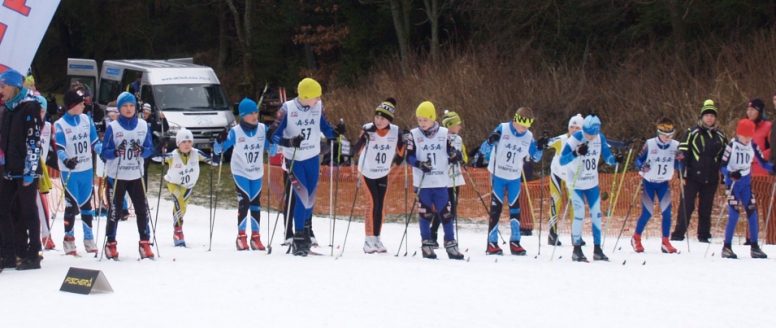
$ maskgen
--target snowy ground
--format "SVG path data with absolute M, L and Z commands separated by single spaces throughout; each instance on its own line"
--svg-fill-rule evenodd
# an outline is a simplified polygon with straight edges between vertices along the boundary
M 190 206 L 184 230 L 190 248 L 174 248 L 172 242 L 171 203 L 163 200 L 158 230 L 161 258 L 138 261 L 136 225 L 132 219 L 120 224 L 118 243 L 121 262 L 64 256 L 61 251 L 44 252 L 43 269 L 23 272 L 5 270 L 0 276 L 0 310 L 3 327 L 204 327 L 209 325 L 259 327 L 448 327 L 521 326 L 560 327 L 564 326 L 627 327 L 721 327 L 733 324 L 746 327 L 773 327 L 776 322 L 771 310 L 776 287 L 773 283 L 775 260 L 750 260 L 747 246 L 733 246 L 742 260 L 719 259 L 720 244 L 713 244 L 708 258 L 702 258 L 707 245 L 693 242 L 689 253 L 685 243 L 675 243 L 681 255 L 660 254 L 658 239 L 645 240 L 646 254 L 635 254 L 624 237 L 620 242 L 621 250 L 613 253 L 614 238 L 609 237 L 605 249 L 612 262 L 572 263 L 570 246 L 559 247 L 553 261 L 549 261 L 552 248 L 543 244 L 537 257 L 537 237 L 524 237 L 522 244 L 530 251 L 526 257 L 484 255 L 485 233 L 482 226 L 461 228 L 460 244 L 469 261 L 452 261 L 439 249 L 440 260 L 433 261 L 411 256 L 420 247 L 417 223 L 411 224 L 409 256 L 394 258 L 404 225 L 388 223 L 382 234 L 391 254 L 367 255 L 361 251 L 364 224 L 353 222 L 346 252 L 339 260 L 329 256 L 329 219 L 314 218 L 314 228 L 326 256 L 302 258 L 286 255 L 278 233 L 271 256 L 259 251 L 238 252 L 234 249 L 236 210 L 218 210 L 212 252 L 208 252 L 208 208 Z M 116 292 L 86 296 L 58 291 L 70 266 L 102 270 Z M 341 251 L 347 220 L 336 221 L 335 255 Z M 57 223 L 53 236 L 61 248 L 62 225 Z M 75 225 L 79 251 L 83 251 L 80 224 Z M 266 215 L 262 219 L 263 242 L 268 243 Z M 764 251 L 776 257 L 776 246 L 765 246 Z M 586 255 L 592 259 L 592 246 L 584 247 Z

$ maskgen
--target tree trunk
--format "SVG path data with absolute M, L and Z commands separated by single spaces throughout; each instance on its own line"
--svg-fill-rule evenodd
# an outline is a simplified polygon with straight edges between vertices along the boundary
M 219 11 L 218 20 L 219 18 L 219 53 L 218 57 L 217 70 L 222 73 L 225 68 L 228 53 L 228 41 L 226 33 L 227 25 L 226 21 L 227 17 L 226 15 L 226 11 L 224 7 L 223 1 L 220 1 L 218 5 Z
M 409 52 L 409 27 L 408 25 L 409 19 L 406 14 L 406 1 L 400 0 L 391 0 L 390 2 L 394 25 L 396 32 L 399 45 L 400 54 L 403 70 L 408 60 Z
M 685 62 L 686 58 L 685 37 L 685 30 L 683 18 L 683 7 L 680 0 L 668 0 L 668 5 L 671 18 L 672 28 L 672 37 L 677 57 L 681 62 Z
M 252 85 L 253 81 L 251 67 L 251 62 L 252 58 L 248 40 L 245 31 L 249 31 L 250 27 L 247 21 L 240 22 L 240 14 L 234 4 L 234 0 L 226 0 L 227 3 L 234 17 L 235 23 L 235 28 L 243 56 L 243 60 L 244 90 L 244 95 L 249 95 L 253 93 Z M 246 3 L 245 17 L 250 12 L 249 8 L 251 7 L 252 1 L 250 0 L 246 0 L 245 5 Z
M 437 60 L 439 51 L 439 37 L 438 35 L 440 10 L 438 0 L 424 0 L 424 4 L 425 6 L 428 19 L 431 26 L 431 35 L 430 52 L 432 60 L 435 61 Z

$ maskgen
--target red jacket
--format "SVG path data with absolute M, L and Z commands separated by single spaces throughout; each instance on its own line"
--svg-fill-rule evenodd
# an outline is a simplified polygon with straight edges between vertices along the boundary
M 766 159 L 770 158 L 771 148 L 771 138 L 770 133 L 772 125 L 771 121 L 762 120 L 756 124 L 753 140 L 763 152 L 763 158 Z M 768 171 L 764 169 L 760 166 L 759 162 L 753 161 L 751 170 L 753 175 L 767 175 Z

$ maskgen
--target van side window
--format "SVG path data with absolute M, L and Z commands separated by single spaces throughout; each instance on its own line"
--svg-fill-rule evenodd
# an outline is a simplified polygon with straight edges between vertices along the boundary
M 150 85 L 143 85 L 141 91 L 141 100 L 142 102 L 150 104 L 152 107 L 152 111 L 156 111 L 157 107 L 155 103 L 155 101 L 152 89 Z
M 101 79 L 100 83 L 100 87 L 98 99 L 98 104 L 107 104 L 117 99 L 117 97 L 120 92 L 120 85 L 118 81 L 114 81 L 106 79 Z

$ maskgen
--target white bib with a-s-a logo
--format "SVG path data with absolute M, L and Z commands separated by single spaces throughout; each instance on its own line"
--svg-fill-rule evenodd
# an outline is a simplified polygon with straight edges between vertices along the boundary
M 179 149 L 174 150 L 172 157 L 172 162 L 169 169 L 164 177 L 166 181 L 183 187 L 189 189 L 194 187 L 198 179 L 200 171 L 199 165 L 200 159 L 200 152 L 196 148 L 192 148 L 189 153 L 187 162 L 185 164 Z
M 645 165 L 649 165 L 649 171 L 646 173 L 640 172 L 644 179 L 651 182 L 662 182 L 671 180 L 674 172 L 674 162 L 679 144 L 679 142 L 675 140 L 670 140 L 668 147 L 665 149 L 661 149 L 658 144 L 658 138 L 653 138 L 646 141 L 648 153 Z
M 266 129 L 264 124 L 258 123 L 257 131 L 254 136 L 250 137 L 246 134 L 240 125 L 235 126 L 233 130 L 235 134 L 235 141 L 233 149 L 231 169 L 233 174 L 252 180 L 261 179 L 264 173 L 264 147 L 266 136 Z M 299 159 L 299 152 L 297 152 L 297 159 Z
M 437 132 L 431 137 L 426 137 L 419 128 L 415 128 L 411 131 L 415 145 L 415 156 L 418 161 L 431 161 L 432 170 L 424 174 L 422 170 L 413 166 L 413 183 L 414 187 L 431 188 L 449 187 L 449 177 L 447 176 L 448 162 L 448 156 L 446 152 L 448 131 L 446 128 L 439 127 Z M 422 187 L 420 184 L 422 178 Z
M 745 145 L 733 138 L 729 146 L 731 148 L 727 166 L 728 172 L 740 171 L 742 177 L 750 174 L 752 161 L 754 160 L 754 151 L 751 141 Z
M 47 158 L 51 145 L 51 136 L 52 134 L 51 123 L 45 122 L 42 130 L 41 131 L 40 139 L 41 149 L 40 156 L 42 163 L 46 163 Z
M 465 185 L 465 180 L 463 176 L 462 169 L 463 169 L 460 163 L 448 165 L 450 171 L 448 174 L 451 178 L 449 182 L 449 187 Z M 454 148 L 460 152 L 463 152 L 463 144 L 462 139 L 459 135 L 455 134 L 449 134 L 451 143 Z
M 564 166 L 567 170 L 566 182 L 568 187 L 579 190 L 586 190 L 598 186 L 598 169 L 602 146 L 601 138 L 599 133 L 593 140 L 588 140 L 583 134 L 581 141 L 572 136 L 567 140 L 567 145 L 572 151 L 577 149 L 581 143 L 587 143 L 588 147 L 588 151 L 586 155 L 577 157 L 571 162 Z M 576 175 L 576 181 L 573 179 Z M 583 132 L 576 132 L 581 134 Z
M 389 130 L 385 136 L 379 136 L 376 131 L 369 133 L 369 140 L 361 154 L 358 164 L 358 168 L 362 175 L 370 179 L 377 179 L 386 176 L 390 171 L 393 159 L 396 152 L 396 147 L 400 133 L 399 129 L 396 125 L 390 124 Z M 373 123 L 368 123 L 363 126 L 364 130 L 370 129 Z
M 320 155 L 320 122 L 322 115 L 322 102 L 320 101 L 314 106 L 307 110 L 303 110 L 296 105 L 296 101 L 292 100 L 286 102 L 287 112 L 284 120 L 286 120 L 286 126 L 283 132 L 283 138 L 290 139 L 299 135 L 303 135 L 304 139 L 294 155 L 295 148 L 291 147 L 283 147 L 283 153 L 286 159 L 292 159 L 301 161 Z
M 143 157 L 135 157 L 131 150 L 133 141 L 138 144 L 142 145 L 146 138 L 148 131 L 148 124 L 143 120 L 139 118 L 135 129 L 131 130 L 126 130 L 116 121 L 111 122 L 110 125 L 113 134 L 112 139 L 117 150 L 123 142 L 126 146 L 126 151 L 123 156 L 120 153 L 118 157 L 106 161 L 107 169 L 107 173 L 108 177 L 121 180 L 134 180 L 142 177 Z
M 79 118 L 80 121 L 78 125 L 70 125 L 63 117 L 55 122 L 56 129 L 63 132 L 65 137 L 65 148 L 68 158 L 78 157 L 78 163 L 73 170 L 69 170 L 61 159 L 58 160 L 60 170 L 71 172 L 79 172 L 92 169 L 92 160 L 90 140 L 91 122 L 87 115 L 80 113 Z
M 527 130 L 523 136 L 515 136 L 511 131 L 510 123 L 501 123 L 501 138 L 498 143 L 491 152 L 491 158 L 488 166 L 488 170 L 497 177 L 508 180 L 515 180 L 521 178 L 524 160 L 525 157 L 529 155 L 529 150 L 533 137 L 531 132 Z

